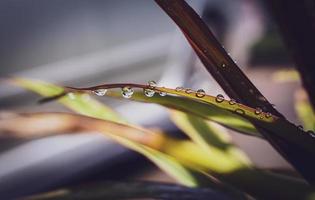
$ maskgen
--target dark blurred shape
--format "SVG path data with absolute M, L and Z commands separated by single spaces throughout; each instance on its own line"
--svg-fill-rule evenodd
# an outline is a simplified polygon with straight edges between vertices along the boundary
M 294 0 L 280 0 L 276 1 L 272 0 L 265 0 L 276 20 L 280 28 L 283 37 L 291 54 L 293 57 L 297 68 L 301 74 L 303 84 L 309 96 L 314 109 L 315 107 L 315 62 L 314 56 L 315 48 L 315 1 L 311 0 L 302 0 L 298 1 Z

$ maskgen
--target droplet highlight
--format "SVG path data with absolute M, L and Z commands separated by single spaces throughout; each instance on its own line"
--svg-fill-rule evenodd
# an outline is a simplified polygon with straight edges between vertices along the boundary
M 245 111 L 239 108 L 235 109 L 235 112 L 239 114 L 244 115 L 245 113 Z
M 166 96 L 168 94 L 166 92 L 160 91 L 159 94 L 161 96 Z
M 192 89 L 188 88 L 186 90 L 185 88 L 185 93 L 190 94 L 194 92 Z
M 307 132 L 311 137 L 315 138 L 315 132 L 311 130 L 307 131 Z
M 124 98 L 131 98 L 134 92 L 134 91 L 131 87 L 127 86 L 125 86 L 124 88 L 123 86 L 121 93 Z
M 201 98 L 203 98 L 206 94 L 204 90 L 202 89 L 198 89 L 196 92 L 196 97 Z
M 144 95 L 147 97 L 153 97 L 155 93 L 155 91 L 151 89 L 144 89 Z
M 71 92 L 66 95 L 72 100 L 74 100 L 76 97 L 74 93 Z
M 265 115 L 266 118 L 269 118 L 273 115 L 269 112 L 267 112 Z
M 154 88 L 158 85 L 157 84 L 155 81 L 151 80 L 152 81 L 148 81 L 148 84 L 150 88 Z
M 262 113 L 262 109 L 258 107 L 257 107 L 254 112 L 256 115 L 260 115 Z
M 230 99 L 229 104 L 231 105 L 235 105 L 236 104 L 236 100 L 232 99 Z
M 186 90 L 182 87 L 177 87 L 176 86 L 175 91 L 180 92 L 184 90 Z
M 220 103 L 224 101 L 225 99 L 223 95 L 222 94 L 218 94 L 216 97 L 216 99 L 215 99 L 217 103 Z
M 95 90 L 92 92 L 98 96 L 104 96 L 106 94 L 107 90 L 108 89 L 99 89 Z

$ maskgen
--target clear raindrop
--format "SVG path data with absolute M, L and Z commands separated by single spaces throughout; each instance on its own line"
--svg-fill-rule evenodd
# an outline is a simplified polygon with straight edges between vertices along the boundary
M 107 90 L 108 89 L 98 89 L 93 91 L 95 95 L 96 94 L 98 96 L 104 96 L 106 94 Z
M 315 138 L 315 132 L 311 130 L 307 131 L 307 132 L 311 137 Z
M 266 118 L 269 118 L 273 115 L 269 112 L 267 112 L 265 115 Z
M 194 92 L 192 89 L 188 88 L 185 90 L 185 93 L 190 94 Z
M 239 108 L 235 109 L 235 111 L 236 113 L 244 115 L 245 113 L 245 111 Z
M 232 99 L 230 99 L 229 104 L 231 105 L 235 105 L 236 104 L 236 100 Z
M 71 92 L 66 95 L 72 100 L 74 100 L 76 97 L 74 93 Z
M 256 115 L 260 115 L 262 113 L 262 109 L 258 107 L 254 110 L 256 111 L 254 112 Z
M 151 89 L 144 89 L 144 95 L 148 97 L 153 97 L 155 93 L 155 91 Z
M 219 103 L 223 102 L 225 98 L 224 97 L 222 94 L 218 94 L 216 97 L 216 99 L 215 99 L 217 103 Z
M 131 98 L 134 92 L 134 91 L 131 87 L 127 86 L 125 86 L 124 88 L 123 86 L 121 93 L 124 98 Z
M 221 67 L 225 68 L 226 66 L 226 64 L 224 63 L 222 63 Z
M 168 94 L 166 92 L 160 91 L 159 94 L 161 96 L 166 96 Z
M 155 88 L 157 85 L 158 84 L 154 81 L 152 80 L 148 82 L 149 87 L 151 88 Z
M 185 90 L 185 88 L 181 87 L 176 87 L 175 91 L 179 92 Z
M 206 94 L 204 90 L 202 89 L 198 89 L 196 92 L 196 97 L 201 98 L 203 98 Z

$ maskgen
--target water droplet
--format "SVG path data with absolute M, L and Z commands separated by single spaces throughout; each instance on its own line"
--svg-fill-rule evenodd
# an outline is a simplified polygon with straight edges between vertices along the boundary
M 150 89 L 144 89 L 144 95 L 148 97 L 153 97 L 155 93 L 155 91 Z
M 216 97 L 216 99 L 215 99 L 217 103 L 219 103 L 223 102 L 225 98 L 224 97 L 222 94 L 218 94 Z
M 107 90 L 108 89 L 99 89 L 92 91 L 98 96 L 104 96 L 106 94 Z
M 232 99 L 230 99 L 229 104 L 231 105 L 235 105 L 236 104 L 236 100 Z
M 249 89 L 249 92 L 252 94 L 254 94 L 254 90 L 253 89 Z
M 148 82 L 149 87 L 151 88 L 155 88 L 157 85 L 158 84 L 154 81 L 152 80 Z
M 202 89 L 198 89 L 196 92 L 196 97 L 201 98 L 203 98 L 206 94 L 204 90 Z
M 245 113 L 245 111 L 239 108 L 235 109 L 235 111 L 236 113 L 244 115 Z
M 74 95 L 75 94 L 71 92 L 66 95 L 72 100 L 73 100 L 77 97 Z
M 255 109 L 255 114 L 258 115 L 260 115 L 262 113 L 262 109 L 258 107 Z
M 265 102 L 268 100 L 263 96 L 259 96 L 258 99 Z
M 307 132 L 311 137 L 315 138 L 315 132 L 311 130 L 308 130 Z
M 273 115 L 269 112 L 267 112 L 265 115 L 266 118 L 269 118 Z
M 297 129 L 303 130 L 303 126 L 301 125 L 296 126 L 299 128 Z
M 168 94 L 166 92 L 160 91 L 159 94 L 161 96 L 166 96 Z
M 189 94 L 194 92 L 192 89 L 188 88 L 185 90 L 185 93 Z
M 124 86 L 126 87 L 123 87 L 121 93 L 124 98 L 131 98 L 134 92 L 132 88 L 128 86 Z
M 179 92 L 184 90 L 184 88 L 182 87 L 176 87 L 175 91 Z
M 275 104 L 271 104 L 272 107 L 276 109 L 276 105 Z
M 226 64 L 224 63 L 222 63 L 221 67 L 225 68 L 226 66 Z

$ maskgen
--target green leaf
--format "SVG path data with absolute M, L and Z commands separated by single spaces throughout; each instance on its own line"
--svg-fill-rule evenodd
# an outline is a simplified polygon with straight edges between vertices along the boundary
M 69 94 L 62 97 L 58 100 L 63 105 L 76 112 L 84 115 L 93 117 L 112 121 L 122 123 L 127 123 L 125 119 L 124 119 L 115 111 L 96 100 L 90 97 L 89 95 L 85 94 L 73 93 Z M 12 83 L 18 86 L 34 92 L 43 96 L 48 97 L 58 95 L 64 92 L 64 88 L 56 85 L 37 80 L 26 79 L 18 78 L 14 78 L 9 80 Z
M 126 125 L 110 121 L 87 117 L 80 115 L 61 113 L 43 113 L 21 114 L 4 114 L 1 115 L 0 122 L 0 136 L 9 136 L 19 138 L 40 137 L 55 134 L 59 134 L 75 132 L 98 132 L 103 134 L 120 144 L 145 156 L 172 177 L 184 185 L 194 187 L 204 183 L 208 184 L 212 181 L 194 169 L 186 167 L 166 152 L 164 152 L 164 148 L 167 144 L 168 140 L 176 141 L 169 138 L 163 134 L 155 133 L 151 131 L 133 126 Z
M 121 137 L 120 142 L 127 147 L 139 152 L 147 157 L 168 174 L 173 177 L 178 181 L 183 184 L 187 186 L 194 186 L 198 185 L 198 179 L 201 180 L 202 175 L 198 175 L 199 178 L 193 179 L 198 173 L 193 174 L 191 170 L 178 163 L 175 159 L 168 156 L 169 155 L 163 154 L 158 152 L 153 149 L 142 147 L 137 147 L 137 144 L 129 141 L 129 143 Z M 86 94 L 73 93 L 73 94 L 62 97 L 58 100 L 61 103 L 72 110 L 81 114 L 97 118 L 111 121 L 125 124 L 129 124 L 122 117 L 118 115 L 115 111 L 92 98 Z M 40 81 L 26 79 L 17 78 L 9 80 L 14 84 L 37 93 L 45 97 L 57 95 L 64 92 L 64 88 L 51 84 Z
M 219 179 L 238 188 L 240 191 L 244 191 L 256 197 L 268 199 L 292 199 L 301 198 L 311 192 L 311 189 L 308 190 L 306 186 L 296 180 L 257 170 L 255 170 L 249 160 L 243 152 L 232 144 L 228 134 L 225 129 L 210 121 L 178 111 L 173 110 L 171 113 L 171 120 L 194 141 L 207 152 L 208 156 L 203 156 L 202 163 L 209 172 L 210 169 L 212 175 L 219 177 Z M 190 153 L 183 159 L 186 153 L 181 153 L 183 154 L 172 155 L 180 160 L 184 160 L 188 163 L 195 162 L 196 157 L 202 156 L 202 153 L 197 153 L 195 156 Z M 291 187 L 296 190 L 289 194 L 287 191 Z M 278 195 L 276 191 L 284 194 Z M 180 148 L 182 152 L 184 148 Z M 249 176 L 251 180 L 247 180 Z M 191 153 L 193 148 L 190 148 Z
M 295 109 L 299 119 L 303 124 L 303 127 L 307 130 L 311 130 L 315 131 L 315 113 L 313 110 L 312 106 L 309 101 L 306 93 L 302 90 L 298 91 L 297 92 L 295 103 Z
M 246 155 L 239 149 L 232 144 L 229 136 L 225 129 L 214 123 L 195 116 L 189 115 L 180 111 L 173 110 L 171 113 L 171 118 L 173 122 L 197 144 L 201 147 L 206 151 L 207 151 L 209 156 L 202 162 L 209 161 L 210 166 L 209 169 L 217 172 L 228 171 L 230 172 L 237 169 L 250 167 L 252 165 Z

